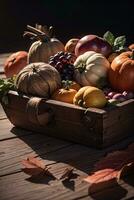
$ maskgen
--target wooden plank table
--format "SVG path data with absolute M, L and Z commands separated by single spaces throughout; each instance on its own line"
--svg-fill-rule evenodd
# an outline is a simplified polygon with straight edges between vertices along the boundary
M 42 134 L 37 133 L 15 128 L 9 121 L 6 116 L 1 106 L 0 107 L 0 200 L 37 200 L 54 200 L 82 200 L 80 199 L 88 200 L 92 199 L 99 200 L 105 200 L 134 199 L 134 177 L 128 178 L 127 181 L 120 181 L 120 183 L 107 186 L 98 189 L 90 194 L 89 193 L 89 183 L 83 182 L 83 178 L 87 176 L 89 172 L 93 169 L 94 164 L 109 152 L 127 147 L 127 145 L 134 141 L 134 138 L 129 138 L 115 145 L 104 150 L 98 150 L 77 144 L 69 142 L 46 136 Z M 74 173 L 75 175 L 73 179 L 63 181 L 46 178 L 38 179 L 31 179 L 21 170 L 22 166 L 21 161 L 29 156 L 35 156 L 43 159 L 45 164 L 50 167 L 52 173 L 58 178 L 62 175 L 65 169 L 70 166 L 70 165 L 74 167 Z M 4 61 L 2 54 L 1 57 L 1 63 Z M 6 58 L 5 54 L 4 58 Z

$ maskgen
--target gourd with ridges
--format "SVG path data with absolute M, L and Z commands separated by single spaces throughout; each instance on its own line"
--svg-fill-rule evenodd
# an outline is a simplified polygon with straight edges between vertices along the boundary
M 15 85 L 17 89 L 17 91 L 24 93 L 28 95 L 38 96 L 48 98 L 52 95 L 54 91 L 61 87 L 61 79 L 59 74 L 57 70 L 48 64 L 39 62 L 41 63 L 32 63 L 28 65 L 22 70 L 20 71 L 16 77 Z
M 102 54 L 94 52 L 95 51 L 89 51 L 79 56 L 74 63 L 75 69 L 75 73 L 74 77 L 75 81 L 79 83 L 82 86 L 95 86 L 100 88 L 104 86 L 106 84 L 108 71 L 110 66 L 110 64 L 108 61 Z
M 57 39 L 52 36 L 53 31 L 53 27 L 50 27 L 49 29 L 49 33 L 48 35 L 44 32 L 38 29 L 28 25 L 27 27 L 31 32 L 26 31 L 24 34 L 24 36 L 29 36 L 37 40 L 31 46 L 28 53 L 28 63 L 39 62 L 43 62 L 48 63 L 49 58 L 55 54 L 60 51 L 64 51 L 64 45 Z
M 125 91 L 134 92 L 134 50 L 130 51 L 129 51 L 121 53 L 121 54 L 114 59 L 111 65 L 109 72 L 109 81 L 113 89 L 114 89 L 121 92 Z

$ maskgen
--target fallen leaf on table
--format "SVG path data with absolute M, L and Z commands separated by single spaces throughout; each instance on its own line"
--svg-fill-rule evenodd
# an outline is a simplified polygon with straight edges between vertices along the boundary
M 22 160 L 22 164 L 26 167 L 21 169 L 23 170 L 22 171 L 31 176 L 34 176 L 43 175 L 43 174 L 48 176 L 52 176 L 54 177 L 52 173 L 50 172 L 48 167 L 45 165 L 43 161 L 38 159 L 34 157 L 29 157 L 26 159 Z
M 126 175 L 127 173 L 127 172 L 130 168 L 130 167 L 134 166 L 134 143 L 130 145 L 129 145 L 127 149 L 119 151 L 116 151 L 109 154 L 105 157 L 100 160 L 100 161 L 96 163 L 93 173 L 91 174 L 83 180 L 91 184 L 97 184 L 95 185 L 102 183 L 107 182 L 114 179 L 119 180 L 120 178 L 124 173 L 124 170 Z
M 66 168 L 63 173 L 61 177 L 60 176 L 60 180 L 70 179 L 73 174 L 73 172 L 74 168 L 72 167 L 68 168 Z

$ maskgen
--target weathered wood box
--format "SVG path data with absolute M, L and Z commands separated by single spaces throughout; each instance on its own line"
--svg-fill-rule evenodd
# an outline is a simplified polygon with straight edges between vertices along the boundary
M 103 148 L 109 146 L 118 142 L 121 140 L 133 135 L 134 133 L 134 98 L 114 106 L 103 109 L 90 108 L 86 110 L 86 109 L 74 105 L 52 100 L 46 100 L 39 98 L 32 98 L 25 96 L 19 95 L 14 91 L 10 91 L 8 95 L 9 102 L 7 106 L 3 104 L 3 107 L 11 123 L 18 127 L 29 130 L 40 132 L 47 135 L 59 138 L 64 139 L 78 143 L 99 148 Z

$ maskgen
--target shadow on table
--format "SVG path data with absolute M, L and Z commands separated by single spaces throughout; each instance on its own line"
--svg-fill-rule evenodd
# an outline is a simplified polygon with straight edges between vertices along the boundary
M 127 145 L 133 141 L 133 139 L 132 138 L 121 142 L 120 145 L 117 144 L 112 147 L 103 150 L 99 150 L 81 145 L 68 142 L 54 138 L 41 134 L 32 132 L 28 132 L 22 129 L 14 128 L 10 131 L 22 140 L 29 146 L 30 146 L 37 155 L 44 160 L 46 160 L 51 164 L 58 163 L 62 163 L 73 166 L 76 169 L 88 174 L 91 172 L 96 162 L 101 158 L 108 152 L 126 147 Z M 128 191 L 119 184 L 116 181 L 112 186 L 108 184 L 109 185 L 101 184 L 96 186 L 92 184 L 92 187 L 89 187 L 88 196 L 92 197 L 92 199 L 99 200 L 103 200 L 107 199 L 114 200 L 119 200 L 124 197 L 125 197 Z M 63 183 L 64 187 L 68 188 L 71 190 L 75 190 L 75 179 L 73 180 L 67 180 L 63 181 Z M 126 179 L 125 177 L 124 181 L 129 185 L 130 185 L 134 186 L 134 179 Z M 44 184 L 44 181 L 39 180 L 34 180 L 35 183 L 40 183 Z M 81 199 L 84 197 L 80 197 L 77 199 Z M 47 184 L 47 180 L 45 180 L 46 185 Z M 29 179 L 29 181 L 34 181 L 30 179 Z M 27 133 L 29 134 L 24 134 Z M 103 190 L 101 189 L 104 188 Z
M 37 155 L 44 160 L 51 161 L 48 163 L 64 163 L 74 167 L 75 168 L 83 172 L 88 174 L 89 172 L 93 167 L 95 163 L 101 156 L 105 155 L 105 152 L 101 150 L 95 150 L 97 149 L 87 147 L 87 146 L 76 144 L 62 140 L 51 137 L 38 133 L 37 133 L 30 131 L 25 131 L 25 130 L 14 127 L 13 127 L 11 131 L 15 136 L 16 134 L 18 138 L 22 140 L 29 146 L 30 146 Z
M 118 184 L 116 180 L 111 180 L 109 181 L 96 184 L 92 184 L 89 188 L 88 192 L 91 197 L 96 200 L 102 200 L 106 199 L 115 200 L 119 200 L 123 198 L 127 194 L 127 190 L 123 188 Z
M 94 200 L 119 200 L 124 199 L 125 196 L 127 200 L 132 200 L 134 199 L 133 192 L 133 187 L 130 186 L 134 186 L 134 175 L 131 175 L 131 177 L 129 176 L 122 179 L 119 183 L 115 180 L 111 180 L 107 182 L 103 182 L 98 184 L 94 184 L 90 186 L 89 186 L 88 190 L 88 194 L 87 195 L 83 195 L 78 197 L 77 200 L 86 199 L 89 197 Z M 125 183 L 129 184 L 127 186 L 123 185 L 124 182 L 125 185 Z M 127 197 L 127 193 L 129 195 L 128 199 Z M 128 193 L 128 190 L 130 194 L 130 196 Z M 130 187 L 132 188 L 129 188 Z
M 131 143 L 134 141 L 134 138 L 129 138 L 125 140 L 124 140 L 118 144 L 112 146 L 106 149 L 100 150 L 94 148 L 90 148 L 86 146 L 77 144 L 52 137 L 47 136 L 43 134 L 37 133 L 32 131 L 28 131 L 19 128 L 13 127 L 11 131 L 14 134 L 26 143 L 27 145 L 31 147 L 36 154 L 40 157 L 45 160 L 45 159 L 56 163 L 60 162 L 68 164 L 76 168 L 77 169 L 82 171 L 88 174 L 93 169 L 94 165 L 98 160 L 109 152 L 125 148 Z
M 89 196 L 93 198 L 91 199 L 98 200 L 106 200 L 104 199 L 109 200 L 107 199 L 114 200 L 119 200 L 126 196 L 128 192 L 127 190 L 123 188 L 119 185 L 116 183 L 115 183 L 113 187 L 109 187 L 108 189 L 108 187 L 104 189 L 102 188 L 100 191 L 96 192 L 98 191 L 94 191 L 94 193 L 91 193 L 89 189 Z
M 33 177 L 32 176 L 26 179 L 28 182 L 37 183 L 38 184 L 42 184 L 49 185 L 49 182 L 55 180 L 55 178 L 53 177 L 48 176 L 40 175 L 41 176 Z
M 93 199 L 98 200 L 110 199 L 111 200 L 119 200 L 126 196 L 129 189 L 129 192 L 133 191 L 133 187 L 130 186 L 134 186 L 134 175 L 132 174 L 128 176 L 123 178 L 123 179 L 119 181 L 119 183 L 115 180 L 110 181 L 99 184 L 97 184 L 97 187 L 95 184 L 90 187 L 89 188 L 89 194 Z M 134 197 L 130 197 L 129 200 L 134 199 Z

